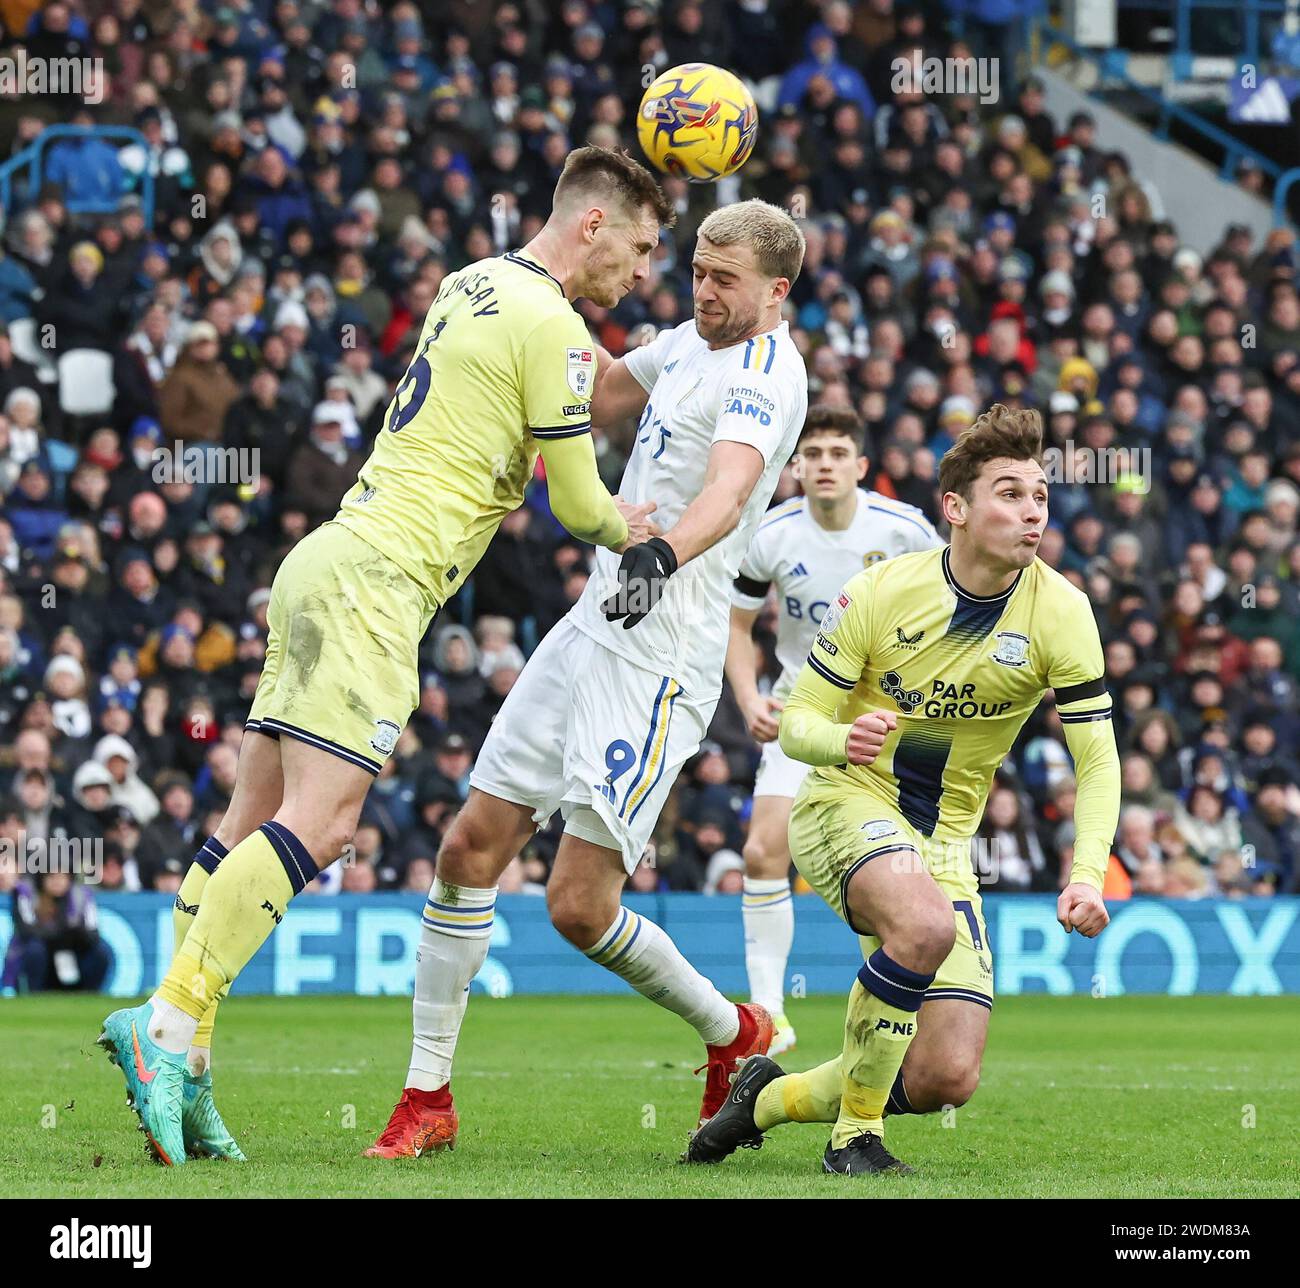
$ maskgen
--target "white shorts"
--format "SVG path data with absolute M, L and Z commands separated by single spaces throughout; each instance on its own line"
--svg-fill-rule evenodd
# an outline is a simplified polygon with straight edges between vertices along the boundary
M 558 807 L 563 811 L 566 833 L 619 852 L 630 875 L 639 862 L 681 766 L 697 752 L 719 699 L 692 700 L 673 677 L 655 674 L 630 663 L 579 630 L 566 617 L 547 634 L 523 670 L 495 718 L 471 774 L 470 785 L 495 797 L 533 808 L 535 822 L 543 826 Z
M 812 767 L 806 763 L 793 759 L 782 750 L 778 740 L 763 744 L 760 763 L 756 777 L 753 797 L 772 796 L 794 798 L 804 778 Z

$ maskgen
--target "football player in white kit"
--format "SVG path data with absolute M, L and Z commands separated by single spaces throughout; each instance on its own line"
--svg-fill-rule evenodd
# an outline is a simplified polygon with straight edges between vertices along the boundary
M 777 740 L 779 713 L 810 651 L 820 618 L 846 581 L 865 566 L 893 555 L 940 546 L 940 537 L 919 509 L 859 486 L 868 469 L 861 422 L 851 410 L 819 405 L 811 408 L 798 442 L 795 465 L 804 493 L 770 509 L 763 517 L 734 582 L 726 674 L 751 735 L 763 744 L 748 835 L 744 850 L 745 871 L 742 901 L 746 962 L 752 1000 L 772 1013 L 777 1031 L 769 1055 L 788 1050 L 795 1045 L 795 1033 L 784 1012 L 785 973 L 795 930 L 787 833 L 793 799 L 810 766 L 786 756 Z M 759 692 L 752 628 L 774 584 L 778 601 L 777 658 L 783 670 L 769 695 Z
M 807 408 L 806 368 L 780 312 L 803 262 L 804 237 L 786 211 L 757 200 L 714 210 L 700 226 L 693 262 L 694 318 L 616 361 L 599 349 L 595 387 L 575 385 L 575 400 L 591 395 L 591 419 L 606 426 L 640 414 L 637 438 L 619 490 L 626 501 L 657 503 L 651 518 L 662 534 L 617 554 L 600 551 L 580 602 L 544 637 L 497 715 L 471 774 L 470 796 L 442 842 L 417 954 L 413 1054 L 405 1091 L 371 1155 L 407 1156 L 453 1144 L 459 1124 L 450 1091 L 452 1059 L 472 980 L 487 956 L 498 876 L 538 827 L 560 808 L 566 825 L 546 891 L 554 926 L 588 957 L 693 1026 L 705 1043 L 707 1074 L 701 1121 L 720 1108 L 739 1060 L 769 1049 L 773 1021 L 760 1006 L 732 1004 L 686 961 L 663 930 L 620 904 L 622 888 L 639 861 L 679 769 L 699 748 L 721 693 L 729 630 L 729 589 L 803 426 Z

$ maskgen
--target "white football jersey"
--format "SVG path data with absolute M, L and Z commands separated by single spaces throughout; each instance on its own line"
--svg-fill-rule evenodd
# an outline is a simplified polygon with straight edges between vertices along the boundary
M 732 602 L 745 609 L 760 610 L 773 583 L 778 597 L 777 657 L 783 669 L 772 693 L 782 700 L 789 693 L 808 656 L 822 615 L 843 585 L 866 566 L 895 555 L 937 547 L 943 543 L 921 510 L 880 494 L 858 488 L 856 514 L 846 529 L 831 532 L 816 523 L 805 496 L 794 497 L 764 514 L 733 585 Z
M 630 629 L 604 618 L 600 605 L 616 591 L 620 556 L 603 548 L 597 551 L 595 569 L 570 618 L 579 629 L 629 661 L 652 672 L 673 677 L 693 699 L 720 695 L 729 628 L 730 587 L 756 528 L 765 513 L 783 468 L 793 453 L 807 412 L 807 371 L 784 322 L 773 331 L 712 351 L 690 320 L 625 356 L 626 368 L 650 395 L 619 491 L 626 502 L 656 501 L 652 520 L 667 533 L 703 488 L 712 444 L 723 440 L 749 444 L 760 452 L 766 465 L 732 533 L 682 567 L 667 581 L 663 597 L 647 617 Z

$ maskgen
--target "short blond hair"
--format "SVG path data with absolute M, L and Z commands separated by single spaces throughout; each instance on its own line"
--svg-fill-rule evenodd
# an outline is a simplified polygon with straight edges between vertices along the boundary
M 792 217 L 779 207 L 757 198 L 719 208 L 707 216 L 698 228 L 698 236 L 716 246 L 746 244 L 752 247 L 756 267 L 763 276 L 773 278 L 785 277 L 792 285 L 799 277 L 806 246 L 804 236 Z

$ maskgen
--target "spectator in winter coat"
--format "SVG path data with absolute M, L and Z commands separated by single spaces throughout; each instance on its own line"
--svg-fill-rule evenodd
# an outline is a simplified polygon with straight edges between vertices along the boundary
M 226 411 L 239 396 L 239 387 L 219 358 L 219 337 L 216 327 L 209 321 L 198 321 L 190 327 L 182 353 L 158 390 L 160 417 L 164 431 L 172 438 L 197 443 L 220 444 Z
M 295 451 L 288 462 L 284 504 L 303 510 L 313 528 L 333 517 L 344 494 L 355 481 L 363 460 L 359 453 L 349 450 L 344 439 L 346 417 L 337 403 L 322 403 L 315 410 L 308 440 Z
M 14 934 L 6 955 L 0 987 L 35 992 L 53 989 L 96 991 L 101 987 L 112 965 L 112 954 L 99 935 L 94 900 L 89 890 L 65 872 L 47 872 L 31 880 L 20 881 L 13 892 Z
M 74 245 L 69 255 L 68 268 L 37 306 L 37 318 L 40 325 L 52 325 L 56 352 L 60 355 L 75 349 L 86 348 L 111 352 L 117 343 L 119 300 L 111 285 L 103 280 L 104 255 L 93 242 L 83 241 Z
M 158 800 L 153 792 L 140 778 L 137 772 L 138 760 L 136 751 L 126 739 L 115 735 L 107 735 L 94 745 L 93 759 L 107 770 L 111 777 L 110 797 L 113 804 L 126 806 L 139 824 L 146 825 L 154 820 L 159 810 Z

